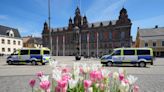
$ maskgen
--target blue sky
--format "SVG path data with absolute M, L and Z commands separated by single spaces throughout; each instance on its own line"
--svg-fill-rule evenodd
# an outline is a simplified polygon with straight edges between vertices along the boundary
M 81 15 L 86 15 L 88 19 L 89 23 L 95 22 L 99 21 L 114 20 L 118 19 L 119 13 L 119 12 L 123 6 L 127 9 L 129 17 L 133 23 L 132 27 L 131 34 L 135 40 L 136 35 L 137 27 L 144 28 L 153 28 L 156 24 L 160 27 L 164 27 L 164 0 L 80 0 L 82 1 L 74 0 L 51 0 L 51 14 L 52 20 L 51 24 L 53 28 L 59 27 L 63 27 L 68 25 L 68 20 L 70 17 L 74 17 L 75 10 L 78 4 L 80 6 L 81 10 Z M 47 0 L 1 0 L 0 7 L 0 25 L 10 26 L 11 27 L 19 29 L 20 32 L 22 36 L 32 35 L 37 36 L 41 36 L 41 34 L 43 27 L 43 23 L 48 20 L 48 15 Z

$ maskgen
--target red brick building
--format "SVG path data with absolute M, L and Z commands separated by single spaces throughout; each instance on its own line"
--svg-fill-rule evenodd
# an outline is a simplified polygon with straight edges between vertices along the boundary
M 130 47 L 131 45 L 132 40 L 131 33 L 131 25 L 132 25 L 131 21 L 128 17 L 127 11 L 124 7 L 120 10 L 120 14 L 117 20 L 103 21 L 104 22 L 89 23 L 86 16 L 81 16 L 80 11 L 81 10 L 77 7 L 76 11 L 75 9 L 75 14 L 74 19 L 70 18 L 68 23 L 68 27 L 58 28 L 54 28 L 51 30 L 52 44 L 52 54 L 55 55 L 73 55 L 77 53 L 77 52 L 82 55 L 96 56 L 102 54 L 106 54 L 110 52 L 113 48 L 124 47 Z M 48 25 L 45 21 L 42 34 L 43 42 L 43 46 L 48 47 L 49 47 L 49 30 Z

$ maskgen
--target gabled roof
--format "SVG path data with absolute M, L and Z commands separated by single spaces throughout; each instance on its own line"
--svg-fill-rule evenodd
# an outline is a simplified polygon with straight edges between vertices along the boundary
M 0 35 L 7 36 L 6 33 L 10 30 L 12 30 L 14 33 L 14 37 L 21 38 L 20 34 L 18 30 L 18 29 L 13 28 L 0 25 Z
M 42 38 L 36 37 L 32 37 L 26 42 L 30 43 L 41 44 L 42 44 Z
M 164 27 L 158 27 L 160 28 L 156 28 L 142 29 L 138 29 L 138 30 L 140 37 L 147 37 L 160 36 L 164 36 Z

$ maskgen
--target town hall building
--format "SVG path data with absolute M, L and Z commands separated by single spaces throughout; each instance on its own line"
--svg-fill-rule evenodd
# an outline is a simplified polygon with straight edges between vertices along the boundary
M 97 56 L 109 53 L 110 52 L 115 48 L 124 47 L 130 47 L 132 42 L 131 29 L 131 25 L 132 25 L 131 21 L 128 17 L 127 10 L 124 8 L 121 9 L 120 12 L 119 16 L 117 20 L 112 20 L 99 22 L 93 23 L 89 23 L 86 16 L 81 16 L 80 10 L 77 6 L 77 8 L 75 11 L 75 15 L 73 19 L 71 18 L 69 19 L 67 27 L 57 28 L 53 28 L 51 29 L 52 49 L 52 55 L 60 56 L 73 55 L 79 54 L 82 55 L 93 56 Z M 46 47 L 50 47 L 49 27 L 47 23 L 45 21 L 44 26 L 42 33 L 43 46 Z

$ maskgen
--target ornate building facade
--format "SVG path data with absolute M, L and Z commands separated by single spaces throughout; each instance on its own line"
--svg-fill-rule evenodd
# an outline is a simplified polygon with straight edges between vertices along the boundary
M 77 54 L 77 53 L 81 55 L 96 56 L 109 53 L 112 49 L 122 47 L 130 47 L 131 45 L 132 40 L 131 33 L 131 25 L 132 25 L 131 21 L 128 17 L 127 10 L 124 8 L 121 9 L 120 12 L 119 16 L 117 20 L 108 21 L 92 23 L 88 23 L 87 17 L 85 16 L 81 16 L 80 11 L 80 10 L 77 6 L 77 8 L 75 11 L 75 15 L 73 19 L 71 18 L 70 18 L 68 23 L 68 27 L 59 28 L 51 29 L 52 47 L 52 54 L 57 56 L 60 55 L 73 55 Z M 49 28 L 47 23 L 45 21 L 42 34 L 43 44 L 44 47 L 50 47 L 49 43 L 50 41 L 49 32 Z

